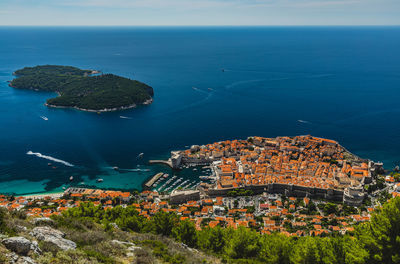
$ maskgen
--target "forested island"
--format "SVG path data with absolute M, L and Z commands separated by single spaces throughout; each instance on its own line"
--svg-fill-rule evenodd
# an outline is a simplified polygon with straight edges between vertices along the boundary
M 14 72 L 16 78 L 11 81 L 9 85 L 14 88 L 23 89 L 29 89 L 37 91 L 43 91 L 56 92 L 60 96 L 46 100 L 46 105 L 50 107 L 69 107 L 87 111 L 106 111 L 121 110 L 135 107 L 140 104 L 148 104 L 152 102 L 153 92 L 153 88 L 141 82 L 112 74 L 100 74 L 99 72 L 91 70 L 83 70 L 72 66 L 42 65 L 44 66 L 26 67 Z

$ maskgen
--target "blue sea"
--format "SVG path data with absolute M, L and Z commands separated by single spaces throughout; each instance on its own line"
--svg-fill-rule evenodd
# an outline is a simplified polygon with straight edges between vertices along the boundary
M 129 190 L 138 189 L 149 176 L 162 171 L 194 182 L 202 172 L 188 169 L 175 172 L 161 165 L 149 166 L 147 160 L 167 158 L 171 150 L 182 149 L 193 144 L 204 144 L 227 139 L 243 139 L 255 135 L 267 137 L 308 134 L 337 140 L 348 149 L 361 157 L 384 162 L 385 168 L 390 169 L 400 163 L 400 27 L 93 27 L 0 27 L 0 193 L 28 194 L 59 191 L 70 185 Z M 98 114 L 66 109 L 51 109 L 44 106 L 45 99 L 56 96 L 51 93 L 17 90 L 9 87 L 7 81 L 11 80 L 13 71 L 24 67 L 44 64 L 70 65 L 86 69 L 94 69 L 116 74 L 147 83 L 154 88 L 155 95 L 153 104 L 126 111 Z M 99 178 L 105 179 L 101 184 L 95 181 Z M 138 158 L 139 153 L 144 153 L 143 159 Z M 28 155 L 29 150 L 37 155 Z M 113 170 L 116 165 L 122 170 Z M 68 181 L 71 175 L 75 181 Z

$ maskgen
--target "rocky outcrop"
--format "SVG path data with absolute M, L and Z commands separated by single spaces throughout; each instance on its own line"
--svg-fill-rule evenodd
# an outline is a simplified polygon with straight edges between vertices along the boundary
M 135 256 L 134 252 L 139 249 L 141 249 L 141 247 L 135 246 L 135 244 L 131 242 L 127 242 L 116 240 L 112 240 L 111 243 L 112 244 L 120 246 L 124 246 L 128 247 L 125 249 L 127 250 L 126 255 L 127 257 L 131 257 Z
M 2 242 L 7 249 L 14 252 L 19 255 L 23 255 L 26 256 L 29 252 L 30 251 L 32 246 L 32 242 L 29 240 L 23 237 L 12 237 L 2 240 Z
M 32 241 L 31 246 L 31 252 L 32 252 L 39 255 L 42 253 L 40 249 L 37 241 Z
M 28 230 L 27 227 L 19 225 L 16 225 L 15 228 L 18 232 L 26 232 Z
M 29 234 L 35 237 L 39 240 L 45 240 L 47 236 L 48 237 L 55 237 L 64 238 L 65 236 L 66 235 L 62 232 L 58 230 L 52 228 L 50 227 L 45 226 L 41 227 L 35 227 Z
M 75 249 L 76 247 L 76 243 L 70 240 L 64 238 L 65 234 L 62 232 L 58 230 L 51 228 L 47 226 L 43 226 L 39 227 L 35 227 L 30 234 L 36 238 L 41 241 L 46 241 L 44 242 L 50 243 L 56 246 L 60 249 L 62 250 L 66 250 Z
M 54 226 L 54 221 L 51 219 L 47 217 L 37 217 L 39 218 L 35 218 L 31 221 L 32 223 L 33 224 L 37 226 L 46 225 L 50 226 Z
M 115 245 L 124 246 L 135 246 L 135 244 L 131 242 L 128 242 L 116 240 L 112 240 L 110 243 Z
M 135 256 L 135 253 L 133 253 L 137 250 L 143 249 L 141 247 L 135 246 L 131 246 L 127 248 L 127 251 L 126 255 L 127 257 L 131 257 Z
M 19 257 L 17 261 L 14 263 L 19 264 L 36 264 L 36 263 L 32 258 L 23 256 L 21 257 Z
M 36 264 L 36 263 L 32 258 L 25 256 L 20 256 L 12 252 L 13 253 L 6 254 L 7 259 L 8 257 L 8 262 L 6 263 L 13 264 Z

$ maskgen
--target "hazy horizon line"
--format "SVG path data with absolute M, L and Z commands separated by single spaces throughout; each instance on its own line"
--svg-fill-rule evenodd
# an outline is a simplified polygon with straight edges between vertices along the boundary
M 340 25 L 342 24 L 334 25 L 330 25 L 300 24 L 302 25 L 297 24 L 289 25 L 291 24 L 273 25 L 215 25 L 172 25 L 174 24 L 168 25 L 89 25 L 91 24 L 83 25 L 25 25 L 6 25 L 8 24 L 2 25 L 0 23 L 0 27 L 400 27 L 400 24 L 356 24 Z

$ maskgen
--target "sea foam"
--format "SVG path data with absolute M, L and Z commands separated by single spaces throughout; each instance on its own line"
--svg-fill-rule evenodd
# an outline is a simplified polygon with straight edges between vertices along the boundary
M 29 151 L 25 154 L 30 155 L 34 155 L 40 158 L 41 158 L 53 161 L 54 162 L 61 163 L 67 166 L 73 167 L 74 165 L 66 161 L 61 160 L 50 156 L 44 155 L 43 154 L 30 151 Z

